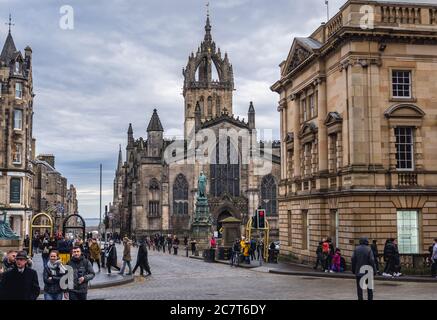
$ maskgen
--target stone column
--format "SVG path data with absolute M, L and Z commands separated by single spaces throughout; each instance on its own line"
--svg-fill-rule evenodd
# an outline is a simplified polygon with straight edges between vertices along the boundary
M 301 143 L 299 138 L 300 124 L 300 112 L 301 112 L 298 99 L 295 95 L 293 95 L 289 104 L 291 104 L 290 108 L 294 109 L 293 110 L 293 116 L 291 120 L 293 124 L 294 140 L 294 156 L 295 160 L 294 165 L 294 177 L 301 177 L 301 161 L 299 161 L 301 154 Z M 296 187 L 294 184 L 293 188 L 293 192 L 296 192 Z
M 325 125 L 325 121 L 327 116 L 327 98 L 326 81 L 320 78 L 315 81 L 315 83 L 317 90 L 317 107 L 318 117 L 317 121 L 318 131 L 318 159 L 319 161 L 318 166 L 319 174 L 323 175 L 324 174 L 328 173 L 328 142 L 327 129 Z M 318 181 L 317 185 L 317 189 L 324 189 L 328 188 L 328 183 L 327 178 L 321 177 Z

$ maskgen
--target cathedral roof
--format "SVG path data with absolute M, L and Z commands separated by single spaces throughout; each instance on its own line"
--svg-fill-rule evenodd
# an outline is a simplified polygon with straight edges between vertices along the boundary
M 159 117 L 155 108 L 151 119 L 147 129 L 147 132 L 154 132 L 158 131 L 163 132 L 164 130 Z
M 2 51 L 0 56 L 0 60 L 6 63 L 8 63 L 14 58 L 17 51 L 14 41 L 10 32 L 9 32 L 7 37 Z
M 228 122 L 233 124 L 238 127 L 243 128 L 249 129 L 249 127 L 248 123 L 243 120 L 240 120 L 238 116 L 236 119 L 233 115 L 229 115 L 228 111 L 225 109 L 223 113 L 221 115 L 206 121 L 202 123 L 202 128 L 206 128 L 211 127 L 219 123 L 224 122 Z

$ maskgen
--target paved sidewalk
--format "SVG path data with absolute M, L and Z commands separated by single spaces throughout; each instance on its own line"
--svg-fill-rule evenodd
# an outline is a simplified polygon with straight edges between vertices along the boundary
M 90 282 L 89 289 L 97 289 L 110 287 L 124 285 L 130 283 L 134 281 L 134 276 L 123 276 L 119 275 L 117 270 L 112 269 L 112 274 L 110 275 L 107 274 L 107 268 L 102 268 L 100 273 L 98 272 L 98 268 L 96 264 L 94 264 L 94 270 L 96 273 L 95 278 Z M 39 284 L 42 292 L 44 288 L 43 275 L 43 263 L 41 254 L 36 254 L 33 258 L 33 269 L 37 272 L 38 276 Z M 121 267 L 122 266 L 121 259 L 123 251 L 123 246 L 117 245 L 118 266 Z M 137 249 L 132 247 L 132 256 L 134 259 L 134 261 L 130 263 L 134 264 L 136 260 Z M 129 272 L 127 267 L 126 267 L 125 273 Z M 131 266 L 134 267 L 134 265 Z
M 269 272 L 275 274 L 289 275 L 296 276 L 309 276 L 322 278 L 343 279 L 354 279 L 355 275 L 351 271 L 347 271 L 342 273 L 326 273 L 319 270 L 314 270 L 311 266 L 294 263 L 280 263 L 274 265 L 270 264 L 269 267 Z M 422 282 L 437 283 L 436 279 L 426 276 L 415 276 L 403 275 L 399 277 L 385 277 L 377 275 L 374 280 L 380 281 L 403 282 Z

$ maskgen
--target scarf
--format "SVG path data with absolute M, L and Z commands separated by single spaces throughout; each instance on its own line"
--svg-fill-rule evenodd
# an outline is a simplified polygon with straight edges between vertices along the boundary
M 58 268 L 60 274 L 64 274 L 68 271 L 67 270 L 61 262 L 60 260 L 56 261 L 53 265 L 50 260 L 49 260 L 47 264 L 49 271 L 53 276 L 57 274 Z

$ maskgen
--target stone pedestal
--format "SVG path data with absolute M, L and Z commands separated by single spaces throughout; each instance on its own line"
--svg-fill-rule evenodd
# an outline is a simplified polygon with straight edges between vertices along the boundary
M 209 212 L 209 208 L 208 199 L 205 197 L 197 196 L 196 209 L 191 225 L 191 235 L 196 241 L 198 250 L 204 250 L 209 248 L 209 240 L 212 235 L 211 225 L 212 227 L 212 220 Z
M 21 250 L 20 244 L 20 240 L 4 240 L 0 239 L 0 251 L 4 253 L 5 253 L 10 250 Z
M 223 233 L 222 246 L 225 247 L 232 247 L 232 246 L 236 239 L 241 239 L 241 220 L 231 217 L 228 218 L 221 221 L 224 230 Z

